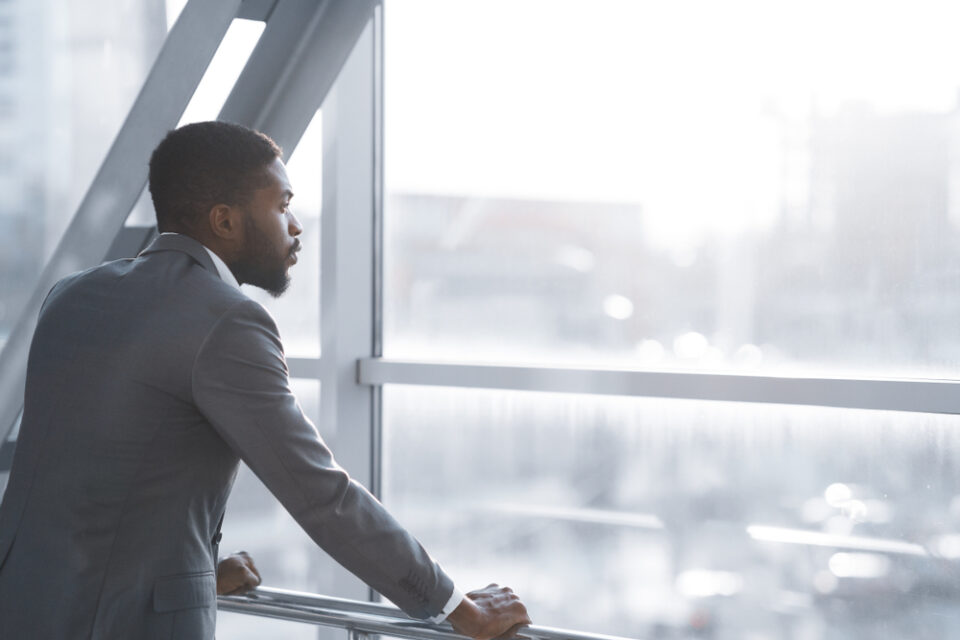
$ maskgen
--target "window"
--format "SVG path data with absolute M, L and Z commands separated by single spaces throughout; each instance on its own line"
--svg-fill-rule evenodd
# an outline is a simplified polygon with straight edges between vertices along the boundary
M 946 26 L 958 16 L 950 3 L 688 3 L 392 0 L 385 4 L 384 359 L 491 365 L 484 384 L 506 390 L 418 387 L 405 368 L 384 386 L 384 497 L 466 589 L 493 580 L 511 584 L 528 602 L 535 621 L 633 637 L 948 638 L 957 618 L 947 560 L 957 554 L 955 416 L 806 406 L 540 393 L 510 390 L 510 365 L 540 365 L 546 380 L 561 367 L 630 370 L 706 372 L 719 390 L 734 375 L 820 376 L 957 379 L 960 351 L 955 329 L 960 293 L 957 151 L 957 40 Z
M 945 2 L 871 4 L 726 2 L 645 3 L 622 0 L 596 2 L 392 0 L 386 7 L 386 280 L 385 353 L 386 357 L 584 363 L 643 368 L 950 376 L 960 367 L 960 343 L 953 328 L 960 306 L 960 270 L 954 256 L 960 239 L 957 107 L 960 72 L 950 63 L 960 52 L 958 40 L 945 27 L 957 11 Z
M 464 587 L 474 588 L 495 580 L 513 587 L 528 603 L 535 623 L 631 637 L 764 637 L 774 632 L 781 638 L 818 637 L 948 637 L 960 614 L 954 605 L 956 586 L 948 566 L 959 551 L 957 416 L 728 403 L 399 386 L 385 388 L 385 500 Z

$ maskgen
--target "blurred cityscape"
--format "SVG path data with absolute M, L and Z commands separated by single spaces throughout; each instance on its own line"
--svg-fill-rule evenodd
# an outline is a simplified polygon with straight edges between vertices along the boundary
M 37 281 L 41 269 L 63 233 L 123 121 L 167 33 L 165 0 L 95 0 L 79 3 L 62 0 L 6 0 L 0 3 L 0 346 L 4 342 Z
M 957 417 L 708 402 L 576 396 L 535 393 L 398 387 L 386 389 L 385 501 L 467 589 L 494 581 L 512 586 L 528 602 L 533 620 L 563 627 L 646 639 L 783 640 L 953 639 L 960 619 L 960 497 L 959 422 Z
M 951 638 L 959 619 L 960 560 L 957 423 L 953 417 L 649 400 L 577 398 L 537 394 L 396 388 L 384 396 L 387 430 L 386 497 L 440 558 L 453 558 L 454 575 L 511 583 L 550 624 L 642 638 L 791 639 Z M 868 105 L 851 103 L 834 114 L 791 119 L 769 111 L 778 143 L 763 161 L 777 168 L 770 224 L 704 235 L 695 245 L 663 246 L 647 232 L 652 212 L 642 204 L 523 200 L 392 192 L 387 198 L 385 356 L 411 359 L 713 370 L 768 373 L 956 378 L 960 365 L 960 339 L 954 327 L 960 310 L 960 136 L 960 113 L 876 113 Z
M 421 358 L 590 362 L 630 367 L 738 368 L 751 370 L 954 377 L 960 368 L 960 336 L 954 327 L 960 310 L 960 260 L 956 259 L 960 218 L 960 112 L 876 114 L 865 104 L 851 104 L 832 117 L 812 113 L 799 120 L 770 113 L 778 143 L 761 162 L 776 169 L 774 185 L 755 184 L 758 192 L 774 187 L 771 223 L 728 233 L 713 233 L 678 248 L 652 243 L 646 226 L 657 213 L 637 204 L 516 200 L 391 192 L 388 201 L 387 332 L 390 356 Z

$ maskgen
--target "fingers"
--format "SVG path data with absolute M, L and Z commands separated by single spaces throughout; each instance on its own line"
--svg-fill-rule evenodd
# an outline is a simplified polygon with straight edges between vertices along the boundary
M 476 625 L 469 629 L 455 629 L 459 632 L 469 635 L 478 640 L 489 640 L 497 638 L 513 638 L 521 627 L 531 624 L 531 620 L 524 605 L 510 587 L 502 587 L 495 583 L 490 583 L 487 587 L 468 593 L 468 597 L 474 602 L 480 615 Z
M 466 594 L 467 597 L 475 601 L 477 598 L 485 596 L 499 587 L 499 585 L 495 583 L 492 583 L 483 588 L 471 591 Z
M 218 564 L 217 575 L 217 588 L 218 594 L 227 595 L 237 595 L 248 592 L 261 584 L 261 577 L 253 562 L 252 558 L 244 551 L 232 554 Z
M 255 574 L 258 580 L 262 580 L 260 574 L 251 556 L 245 551 L 240 551 L 235 554 L 242 557 L 246 566 Z
M 235 570 L 228 576 L 224 576 L 223 580 L 226 584 L 222 587 L 225 589 L 223 595 L 239 595 L 247 592 L 259 586 L 261 581 L 259 577 L 251 571 L 245 567 L 241 566 Z
M 243 567 L 243 588 L 247 591 L 255 588 L 260 585 L 261 581 L 260 576 L 252 571 L 248 567 Z

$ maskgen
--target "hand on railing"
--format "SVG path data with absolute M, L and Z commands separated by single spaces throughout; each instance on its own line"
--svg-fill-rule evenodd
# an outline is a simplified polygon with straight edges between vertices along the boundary
M 514 636 L 519 628 L 532 623 L 525 606 L 509 587 L 500 587 L 496 584 L 492 584 L 482 589 L 469 592 L 459 606 L 446 619 L 458 633 L 480 640 L 490 640 L 494 638 L 508 638 Z
M 392 605 L 358 601 L 267 587 L 259 587 L 250 593 L 242 596 L 219 596 L 217 605 L 220 610 L 327 626 L 350 630 L 352 640 L 360 640 L 366 634 L 421 640 L 464 640 L 463 635 L 449 628 L 447 624 L 434 624 L 419 620 L 413 620 Z M 629 640 L 623 637 L 531 625 L 518 632 L 518 636 L 526 640 Z M 510 592 L 492 586 L 469 595 L 470 605 L 485 608 L 497 600 L 506 605 L 506 609 L 523 607 Z M 516 626 L 521 623 L 514 623 L 507 633 L 517 632 Z M 521 616 L 527 620 L 524 607 Z
M 219 561 L 217 566 L 216 583 L 218 595 L 238 595 L 248 592 L 261 584 L 261 577 L 251 557 L 244 551 L 239 551 Z

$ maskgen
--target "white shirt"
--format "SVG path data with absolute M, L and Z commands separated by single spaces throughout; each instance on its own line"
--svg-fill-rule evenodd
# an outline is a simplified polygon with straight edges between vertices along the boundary
M 433 623 L 438 623 L 444 621 L 459 605 L 465 598 L 464 594 L 454 585 L 452 594 L 450 598 L 439 614 L 427 620 Z
M 240 291 L 240 285 L 224 261 L 215 253 L 207 247 L 203 245 L 213 262 L 221 279 Z M 444 621 L 457 607 L 465 598 L 464 594 L 454 585 L 453 591 L 451 596 L 438 615 L 428 619 L 432 623 L 438 623 Z M 178 235 L 172 232 L 165 232 L 160 235 Z

